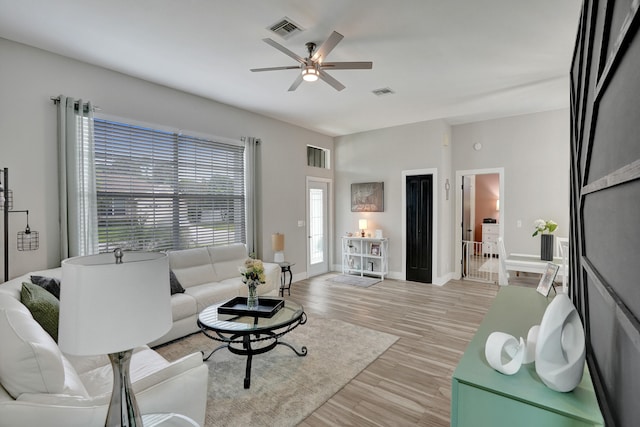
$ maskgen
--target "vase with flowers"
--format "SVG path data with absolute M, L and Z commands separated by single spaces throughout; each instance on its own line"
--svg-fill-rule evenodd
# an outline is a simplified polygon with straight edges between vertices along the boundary
M 541 260 L 548 261 L 553 261 L 553 255 L 554 237 L 552 233 L 556 230 L 558 226 L 557 223 L 552 220 L 547 220 L 539 219 L 534 222 L 534 233 L 532 234 L 533 238 L 539 234 L 541 235 Z
M 257 291 L 257 286 L 262 283 L 265 283 L 265 276 L 263 263 L 260 259 L 248 258 L 243 265 L 239 269 L 242 276 L 242 281 L 248 285 L 247 308 L 250 310 L 254 310 L 258 308 L 259 303 Z

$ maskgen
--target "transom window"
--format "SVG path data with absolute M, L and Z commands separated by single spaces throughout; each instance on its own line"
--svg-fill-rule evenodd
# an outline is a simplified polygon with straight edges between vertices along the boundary
M 307 147 L 307 165 L 313 167 L 328 169 L 330 168 L 329 157 L 330 150 L 309 145 Z
M 104 252 L 118 247 L 128 250 L 162 250 L 214 245 L 224 245 L 246 241 L 245 218 L 244 147 L 198 137 L 94 118 L 94 132 L 99 251 Z

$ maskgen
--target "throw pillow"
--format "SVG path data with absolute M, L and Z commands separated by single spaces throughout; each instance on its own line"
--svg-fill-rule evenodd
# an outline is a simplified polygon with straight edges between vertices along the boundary
M 178 293 L 183 293 L 186 291 L 185 290 L 180 283 L 177 278 L 175 274 L 171 269 L 170 272 L 170 283 L 171 295 Z
M 58 338 L 59 306 L 59 301 L 50 293 L 43 288 L 37 285 L 27 282 L 23 282 L 21 292 L 21 301 L 29 310 L 33 317 L 52 338 L 57 342 Z
M 32 275 L 31 278 L 31 282 L 39 286 L 40 286 L 48 291 L 58 299 L 60 298 L 60 282 L 57 278 Z

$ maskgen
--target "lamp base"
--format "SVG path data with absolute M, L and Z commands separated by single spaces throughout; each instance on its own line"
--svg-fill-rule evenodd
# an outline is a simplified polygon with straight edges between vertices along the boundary
M 284 262 L 285 260 L 283 251 L 279 251 L 274 253 L 274 262 L 277 263 Z
M 110 427 L 143 427 L 142 420 L 136 400 L 132 390 L 129 371 L 131 357 L 134 349 L 123 351 L 110 354 L 109 355 L 113 371 L 113 389 L 111 399 L 108 410 L 105 426 Z

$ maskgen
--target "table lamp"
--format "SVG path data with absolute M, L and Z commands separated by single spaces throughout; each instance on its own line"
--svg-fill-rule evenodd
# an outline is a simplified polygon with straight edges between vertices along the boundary
M 113 389 L 105 426 L 142 426 L 142 421 L 131 386 L 129 367 L 134 348 L 147 343 L 163 335 L 171 328 L 172 318 L 170 298 L 168 255 L 162 253 L 140 252 L 125 252 L 117 249 L 112 253 L 75 257 L 62 261 L 62 271 L 59 328 L 59 347 L 64 353 L 83 356 L 108 354 L 113 368 Z
M 361 237 L 365 237 L 365 231 L 367 228 L 368 224 L 366 219 L 360 219 L 359 222 L 359 228 L 361 231 Z
M 272 234 L 272 249 L 274 252 L 274 262 L 277 263 L 284 262 L 284 250 L 285 238 L 284 234 L 278 233 Z

